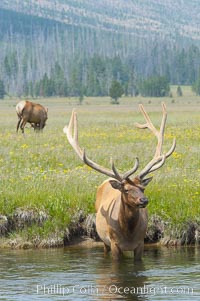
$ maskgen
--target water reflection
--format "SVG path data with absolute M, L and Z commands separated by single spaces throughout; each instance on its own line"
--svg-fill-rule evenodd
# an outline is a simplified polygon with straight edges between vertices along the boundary
M 146 248 L 143 262 L 135 264 L 129 253 L 123 260 L 118 263 L 114 261 L 109 257 L 104 258 L 102 247 L 89 248 L 83 247 L 69 247 L 64 249 L 48 250 L 6 251 L 0 250 L 0 270 L 1 274 L 0 289 L 0 300 L 18 300 L 22 301 L 27 300 L 87 300 L 91 301 L 100 300 L 134 300 L 138 301 L 173 300 L 194 300 L 196 301 L 200 299 L 199 277 L 199 248 L 181 248 L 177 249 L 157 248 Z
M 133 262 L 130 262 L 130 259 L 124 259 L 118 263 L 112 260 L 109 264 L 102 263 L 97 266 L 96 272 L 98 276 L 96 280 L 96 286 L 100 288 L 102 294 L 99 294 L 99 300 L 115 300 L 147 300 L 144 290 L 145 288 L 145 284 L 148 280 L 144 273 L 145 269 L 145 265 L 141 262 L 142 263 L 133 264 Z M 142 295 L 144 295 L 142 299 L 141 298 Z

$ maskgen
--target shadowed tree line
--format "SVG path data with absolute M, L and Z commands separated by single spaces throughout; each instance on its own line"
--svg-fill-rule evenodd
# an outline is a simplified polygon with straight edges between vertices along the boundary
M 136 95 L 140 93 L 145 96 L 163 96 L 169 93 L 167 85 L 171 84 L 184 85 L 182 84 L 193 85 L 194 91 L 199 95 L 200 61 L 200 50 L 198 46 L 189 44 L 185 46 L 182 42 L 175 45 L 172 41 L 165 41 L 161 38 L 156 40 L 149 36 L 144 39 L 128 34 L 123 34 L 72 25 L 64 25 L 58 22 L 21 14 L 0 9 L 0 95 L 2 99 L 6 92 L 9 95 L 38 97 L 39 96 L 78 96 L 81 100 L 83 96 L 101 96 L 110 95 L 110 90 L 113 84 L 117 82 L 125 95 Z M 159 83 L 165 86 L 161 91 L 155 87 Z M 151 90 L 148 85 L 154 85 Z

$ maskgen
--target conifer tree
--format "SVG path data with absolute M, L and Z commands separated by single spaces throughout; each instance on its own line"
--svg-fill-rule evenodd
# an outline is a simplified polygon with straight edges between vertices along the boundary
M 3 99 L 5 95 L 5 90 L 4 83 L 1 79 L 0 82 L 0 99 Z
M 109 92 L 110 97 L 115 101 L 111 102 L 114 104 L 119 104 L 118 100 L 122 95 L 124 92 L 121 84 L 119 84 L 121 83 L 115 80 L 113 80 L 111 84 L 111 86 Z

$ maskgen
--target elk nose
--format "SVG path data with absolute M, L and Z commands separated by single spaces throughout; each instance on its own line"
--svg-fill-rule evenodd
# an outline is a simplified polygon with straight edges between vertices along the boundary
M 144 198 L 140 198 L 140 201 L 141 205 L 145 206 L 143 207 L 147 206 L 148 202 L 148 200 L 145 196 Z

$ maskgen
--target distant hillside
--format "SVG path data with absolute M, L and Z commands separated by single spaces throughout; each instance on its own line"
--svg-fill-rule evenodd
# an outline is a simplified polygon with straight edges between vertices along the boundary
M 1 0 L 0 7 L 30 15 L 37 16 L 61 22 L 61 23 L 87 27 L 121 33 L 129 33 L 141 37 L 146 37 L 150 34 L 154 36 L 168 37 L 175 40 L 178 35 L 182 38 L 196 41 L 200 41 L 199 23 L 200 15 L 200 6 L 198 0 L 169 0 L 165 1 L 161 0 L 101 0 L 97 1 L 91 0 L 56 0 L 52 1 L 44 0 L 25 0 L 21 1 L 15 0 Z
M 0 5 L 0 80 L 4 82 L 5 88 L 8 94 L 41 96 L 62 95 L 108 95 L 110 84 L 113 79 L 117 80 L 122 84 L 126 94 L 134 94 L 137 89 L 137 85 L 141 78 L 146 78 L 152 75 L 158 75 L 165 76 L 172 84 L 191 84 L 199 77 L 200 67 L 200 32 L 199 28 L 200 6 L 196 0 L 169 0 L 165 1 L 157 0 L 103 0 L 99 1 L 89 0 L 1 0 Z

